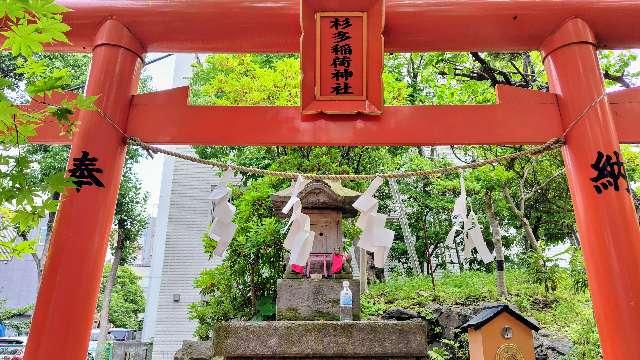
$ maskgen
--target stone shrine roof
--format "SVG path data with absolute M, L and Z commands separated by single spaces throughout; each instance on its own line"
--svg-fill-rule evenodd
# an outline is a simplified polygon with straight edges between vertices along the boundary
M 303 189 L 298 196 L 301 200 L 303 209 L 314 209 L 337 210 L 342 212 L 343 216 L 348 217 L 354 217 L 358 212 L 351 206 L 362 193 L 343 187 L 340 181 L 324 180 L 305 180 Z M 293 185 L 276 193 L 271 196 L 274 211 L 279 216 L 287 216 L 281 213 L 281 210 L 291 197 Z

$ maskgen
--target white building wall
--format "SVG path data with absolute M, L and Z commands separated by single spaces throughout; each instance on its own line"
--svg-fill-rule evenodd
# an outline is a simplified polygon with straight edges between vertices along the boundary
M 158 305 L 158 301 L 164 258 L 164 253 L 166 237 L 170 199 L 172 187 L 174 163 L 174 158 L 165 157 L 163 162 L 162 179 L 156 220 L 155 235 L 155 240 L 153 244 L 149 281 L 149 285 L 146 295 L 147 300 L 145 310 L 142 334 L 143 341 L 152 341 L 154 337 Z
M 154 253 L 153 260 L 163 258 L 157 298 L 157 310 L 153 335 L 153 360 L 173 359 L 173 355 L 181 346 L 183 340 L 194 339 L 193 334 L 197 322 L 188 319 L 188 308 L 190 304 L 200 300 L 199 291 L 194 288 L 193 282 L 203 269 L 215 266 L 217 261 L 210 261 L 203 251 L 202 236 L 206 231 L 211 219 L 211 202 L 207 199 L 217 179 L 215 171 L 210 167 L 178 159 L 173 159 L 172 183 L 168 201 L 168 213 L 166 225 L 166 235 L 163 254 Z M 180 152 L 194 152 L 190 147 L 181 147 Z M 159 213 L 159 221 L 158 228 L 162 227 Z M 179 296 L 179 301 L 174 301 L 174 296 Z M 158 281 L 152 273 L 152 281 Z M 159 210 L 163 207 L 162 201 Z

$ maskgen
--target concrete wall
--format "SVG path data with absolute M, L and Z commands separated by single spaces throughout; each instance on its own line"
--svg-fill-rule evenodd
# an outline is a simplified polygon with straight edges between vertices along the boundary
M 159 266 L 158 258 L 162 258 L 160 278 L 156 277 L 157 268 L 152 269 L 151 281 L 150 294 L 149 306 L 156 306 L 155 315 L 148 314 L 154 310 L 148 307 L 143 336 L 143 340 L 153 337 L 153 360 L 173 359 L 174 352 L 181 347 L 183 340 L 194 339 L 193 335 L 196 325 L 194 321 L 188 319 L 188 308 L 190 304 L 201 300 L 198 290 L 194 288 L 193 283 L 202 270 L 215 266 L 219 260 L 210 261 L 204 253 L 201 238 L 206 231 L 211 219 L 211 203 L 207 198 L 217 180 L 216 172 L 210 167 L 193 163 L 179 159 L 171 159 L 172 165 L 171 185 L 162 189 L 170 192 L 160 201 L 158 227 L 164 227 L 161 211 L 166 208 L 166 235 L 163 242 L 159 235 L 156 239 L 157 243 L 164 242 L 163 249 L 156 247 L 160 253 L 154 252 L 152 266 Z M 181 147 L 179 151 L 192 153 L 191 147 Z M 157 295 L 151 293 L 158 284 Z M 173 297 L 179 297 L 179 301 L 175 301 Z

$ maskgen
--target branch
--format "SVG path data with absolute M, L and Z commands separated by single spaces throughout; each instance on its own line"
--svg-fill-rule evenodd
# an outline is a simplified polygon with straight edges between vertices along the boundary
M 564 168 L 562 169 L 561 169 L 553 175 L 540 185 L 536 187 L 523 196 L 525 201 L 526 200 L 528 199 L 532 196 L 538 191 L 545 187 L 548 184 L 555 178 L 560 175 L 564 172 Z
M 463 73 L 455 71 L 451 74 L 445 71 L 440 71 L 439 70 L 438 75 L 445 76 L 452 75 L 460 77 L 463 77 L 471 80 L 480 81 L 491 81 L 491 79 L 487 77 L 484 73 L 480 73 L 480 74 L 476 72 L 470 73 Z
M 474 161 L 469 162 L 464 160 L 457 155 L 455 151 L 455 146 L 453 145 L 450 146 L 451 151 L 455 158 L 461 162 L 462 163 L 466 164 L 470 164 Z
M 493 69 L 483 57 L 477 52 L 470 52 L 470 53 L 474 60 L 480 64 L 482 69 L 486 71 L 482 72 L 488 77 L 494 87 L 498 84 L 498 80 L 494 73 Z
M 520 210 L 523 214 L 524 212 L 525 202 L 527 198 L 524 190 L 526 178 L 528 177 L 530 171 L 535 167 L 535 163 L 537 162 L 538 157 L 533 157 L 532 162 L 525 167 L 524 173 L 521 179 L 519 189 L 520 187 Z
M 632 86 L 624 77 L 624 71 L 622 74 L 618 75 L 611 74 L 609 71 L 605 70 L 603 73 L 604 78 L 606 79 L 617 83 L 625 88 L 631 88 Z
M 502 192 L 507 201 L 509 206 L 516 215 L 519 216 L 522 214 L 515 204 L 515 202 L 513 198 L 506 187 L 506 186 L 502 188 Z
M 487 71 L 485 74 L 490 77 L 493 86 L 500 84 L 513 85 L 513 81 L 507 72 L 497 69 L 492 66 L 477 52 L 470 52 L 471 56 L 481 65 L 482 69 Z M 495 75 L 496 73 L 500 75 L 503 79 L 503 81 L 499 81 Z
M 514 60 L 509 60 L 510 65 L 512 66 L 521 77 L 524 81 L 526 86 L 531 89 L 532 85 L 528 78 L 516 65 L 513 61 Z

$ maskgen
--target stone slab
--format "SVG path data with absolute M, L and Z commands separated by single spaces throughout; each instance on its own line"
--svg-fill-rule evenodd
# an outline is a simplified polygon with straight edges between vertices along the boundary
M 212 353 L 212 345 L 210 341 L 200 341 L 184 340 L 181 348 L 175 353 L 174 360 L 209 360 L 213 358 Z
M 405 322 L 389 321 L 361 321 L 339 322 L 311 321 L 240 322 L 217 323 L 213 328 L 213 355 L 228 358 L 256 359 L 305 358 L 361 359 L 380 358 L 398 359 L 403 358 L 422 358 L 426 357 L 427 341 L 427 327 L 425 322 L 418 320 Z
M 342 289 L 342 279 L 323 279 L 319 280 L 303 279 L 282 279 L 278 281 L 277 289 L 276 314 L 277 320 L 288 321 L 318 321 L 322 320 L 331 321 L 339 320 L 339 294 Z M 360 320 L 360 287 L 359 280 L 350 279 L 350 286 L 353 296 L 353 320 Z

